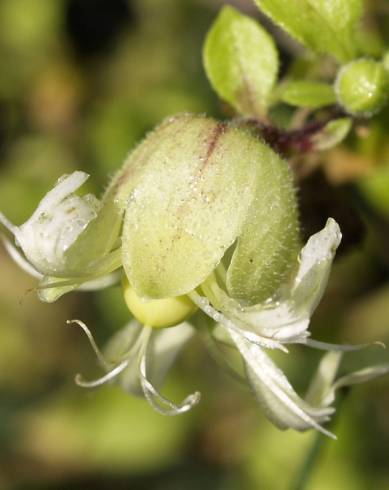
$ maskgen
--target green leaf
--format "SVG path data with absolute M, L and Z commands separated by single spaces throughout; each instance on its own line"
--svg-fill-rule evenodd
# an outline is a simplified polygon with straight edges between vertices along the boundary
M 293 106 L 310 108 L 314 109 L 329 105 L 336 103 L 336 96 L 332 86 L 324 82 L 300 80 L 287 82 L 284 86 L 280 87 L 280 99 L 284 102 Z
M 139 296 L 151 299 L 183 295 L 193 290 L 206 279 L 238 236 L 254 196 L 259 169 L 263 159 L 264 145 L 245 131 L 228 126 L 224 123 L 197 116 L 185 115 L 167 120 L 159 127 L 138 147 L 137 154 L 142 156 L 135 159 L 131 156 L 128 171 L 132 174 L 134 186 L 132 193 L 127 198 L 128 203 L 124 221 L 122 240 L 123 265 L 131 285 Z M 132 166 L 138 166 L 137 172 Z
M 278 67 L 278 54 L 272 38 L 258 23 L 231 7 L 225 6 L 222 10 L 209 32 L 206 39 L 203 53 L 205 69 L 211 84 L 220 97 L 229 103 L 241 114 L 245 116 L 258 116 L 266 113 L 270 95 L 277 77 Z
M 297 203 L 291 173 L 287 163 L 268 147 L 263 146 L 259 155 L 260 163 L 258 167 L 259 176 L 256 182 L 255 197 L 249 210 L 227 273 L 227 285 L 230 295 L 236 299 L 249 304 L 255 304 L 269 298 L 287 278 L 296 263 L 299 246 L 299 233 Z
M 314 148 L 318 150 L 326 150 L 332 148 L 337 145 L 346 138 L 352 126 L 352 120 L 346 117 L 345 118 L 341 118 L 331 121 L 325 125 L 325 127 L 313 138 Z
M 276 23 L 305 46 L 317 52 L 331 54 L 340 62 L 347 61 L 355 57 L 355 33 L 358 22 L 363 12 L 363 4 L 361 0 L 254 0 L 258 7 Z

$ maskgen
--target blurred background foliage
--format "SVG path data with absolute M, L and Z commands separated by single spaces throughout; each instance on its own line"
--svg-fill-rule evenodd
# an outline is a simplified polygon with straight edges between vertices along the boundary
M 80 331 L 64 324 L 67 318 L 80 318 L 87 322 L 101 344 L 129 319 L 119 287 L 96 293 L 74 293 L 52 305 L 40 304 L 33 290 L 35 282 L 20 271 L 1 247 L 0 258 L 0 489 L 53 489 L 238 490 L 291 488 L 317 435 L 278 431 L 264 418 L 247 389 L 236 383 L 213 361 L 200 341 L 190 343 L 164 388 L 173 397 L 180 397 L 193 387 L 203 392 L 203 401 L 193 412 L 177 418 L 166 418 L 154 412 L 145 401 L 131 398 L 114 386 L 86 392 L 72 384 L 75 372 L 97 373 L 94 357 Z M 261 16 L 249 0 L 229 2 L 208 0 L 0 0 L 0 209 L 16 224 L 27 219 L 42 196 L 60 175 L 79 168 L 90 173 L 89 190 L 99 194 L 134 144 L 165 116 L 186 111 L 222 117 L 232 114 L 212 93 L 202 69 L 201 50 L 205 33 L 222 4 L 230 3 L 261 20 L 276 38 L 282 54 L 282 73 L 313 74 L 328 66 L 305 52 Z M 332 150 L 291 160 L 299 182 L 303 231 L 306 236 L 321 228 L 329 214 L 340 222 L 344 235 L 343 247 L 337 258 L 326 295 L 312 321 L 314 338 L 339 342 L 389 341 L 389 108 L 368 122 L 358 121 L 344 145 Z M 323 443 L 308 489 L 389 489 L 389 379 L 381 379 L 343 394 L 333 429 L 340 439 Z M 370 0 L 361 38 L 374 56 L 389 44 L 389 8 L 386 0 Z M 297 356 L 280 355 L 279 362 L 302 391 L 321 354 L 296 346 Z M 384 350 L 374 348 L 346 357 L 345 369 L 388 360 Z

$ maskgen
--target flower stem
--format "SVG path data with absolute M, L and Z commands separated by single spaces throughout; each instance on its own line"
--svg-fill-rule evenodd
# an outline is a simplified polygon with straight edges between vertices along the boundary
M 313 472 L 317 462 L 322 449 L 324 445 L 328 438 L 319 432 L 316 432 L 314 439 L 302 465 L 298 472 L 297 476 L 293 482 L 291 486 L 291 490 L 304 490 L 308 488 L 308 484 Z
M 316 432 L 314 439 L 298 472 L 290 488 L 292 490 L 305 490 L 310 488 L 308 485 L 318 461 L 324 446 L 330 439 L 319 432 Z M 339 391 L 338 406 L 336 414 L 332 419 L 330 425 L 333 427 L 338 419 L 346 398 L 349 392 L 348 387 Z

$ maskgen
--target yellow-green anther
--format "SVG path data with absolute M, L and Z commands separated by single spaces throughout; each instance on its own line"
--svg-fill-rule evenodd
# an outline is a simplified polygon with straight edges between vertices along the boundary
M 387 99 L 389 87 L 389 75 L 383 64 L 371 59 L 363 58 L 351 62 L 343 66 L 339 72 L 335 83 L 335 87 L 338 103 L 350 114 L 358 116 L 371 116 L 383 106 Z
M 130 285 L 126 277 L 123 280 L 123 292 L 125 301 L 129 309 L 134 316 L 141 324 L 156 328 L 162 328 L 175 326 L 191 316 L 197 309 L 196 305 L 190 300 L 188 296 L 181 296 L 163 299 L 145 300 L 139 297 L 135 291 Z

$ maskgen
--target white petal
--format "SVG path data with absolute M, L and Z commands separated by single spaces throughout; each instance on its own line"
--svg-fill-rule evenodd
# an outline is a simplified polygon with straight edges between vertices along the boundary
M 9 225 L 8 227 L 15 237 L 17 245 L 21 247 L 27 259 L 38 272 L 47 275 L 59 276 L 63 275 L 68 276 L 72 275 L 66 263 L 65 253 L 91 221 L 96 218 L 100 205 L 99 201 L 92 195 L 80 197 L 73 193 L 85 182 L 88 176 L 85 172 L 76 171 L 70 175 L 62 177 L 51 191 L 46 194 L 29 220 L 19 227 Z M 6 224 L 3 218 L 2 223 Z
M 231 315 L 227 316 L 213 308 L 209 301 L 206 297 L 201 296 L 195 292 L 189 293 L 189 296 L 194 303 L 205 313 L 217 323 L 221 325 L 228 330 L 235 331 L 242 335 L 251 342 L 266 348 L 275 349 L 280 349 L 287 353 L 287 349 L 277 340 L 271 338 L 257 334 L 256 332 L 249 329 L 245 329 L 245 325 L 238 318 Z
M 307 402 L 317 406 L 327 406 L 331 403 L 325 403 L 325 399 L 333 384 L 342 356 L 341 352 L 332 351 L 325 354 L 322 358 L 315 375 L 311 382 L 305 398 Z
M 309 335 L 308 328 L 311 315 L 321 298 L 325 289 L 336 249 L 341 239 L 340 229 L 336 222 L 330 217 L 324 229 L 312 236 L 300 253 L 300 264 L 293 283 L 289 289 L 286 284 L 279 293 L 279 298 L 251 307 L 243 307 L 229 298 L 220 290 L 215 293 L 215 285 L 212 292 L 216 297 L 220 297 L 220 304 L 223 310 L 246 330 L 250 330 L 280 343 L 306 343 Z
M 263 408 L 268 418 L 277 426 L 282 429 L 291 428 L 301 431 L 311 428 L 315 428 L 330 437 L 335 438 L 333 434 L 322 427 L 320 423 L 327 421 L 334 409 L 328 408 L 316 408 L 311 406 L 299 397 L 292 387 L 283 373 L 275 365 L 260 347 L 247 341 L 240 333 L 229 331 L 232 338 L 245 361 L 247 368 L 247 373 L 256 397 Z
M 329 218 L 324 229 L 309 238 L 308 242 L 302 250 L 299 257 L 300 265 L 292 288 L 291 299 L 294 305 L 295 311 L 304 311 L 309 317 L 321 299 L 327 284 L 332 262 L 341 240 L 341 234 L 339 226 L 333 218 Z

